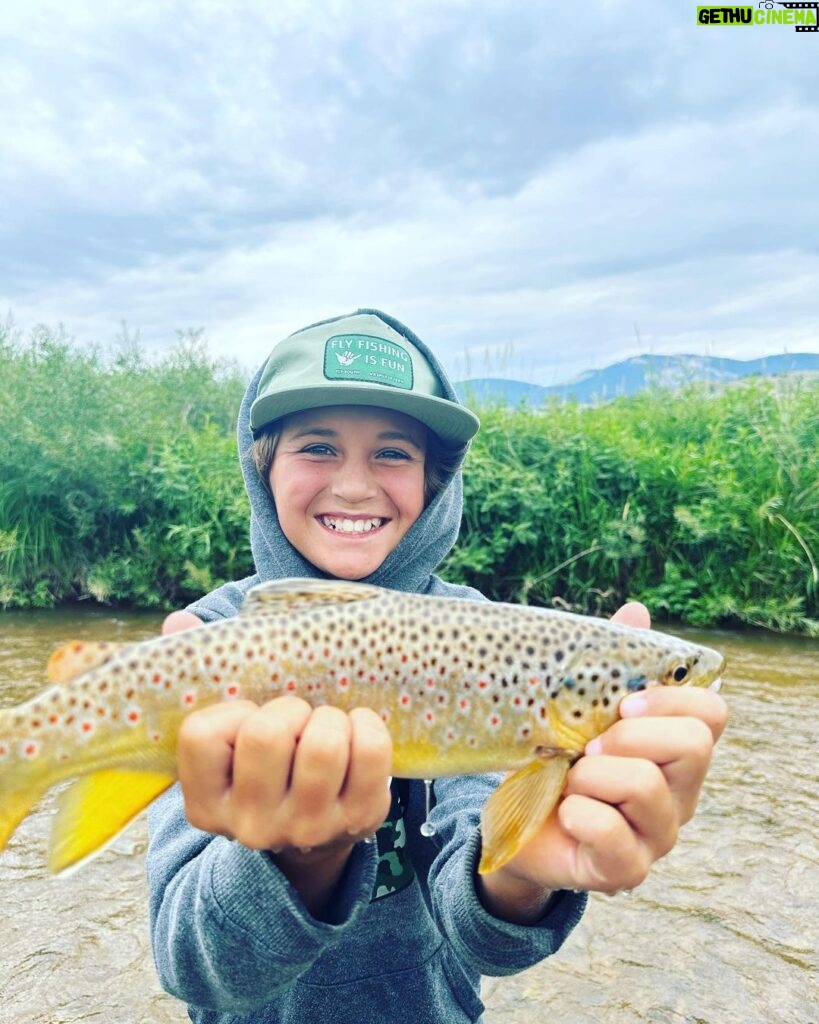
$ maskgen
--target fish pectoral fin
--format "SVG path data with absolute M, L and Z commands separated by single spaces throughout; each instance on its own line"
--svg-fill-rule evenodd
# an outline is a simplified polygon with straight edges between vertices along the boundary
M 113 770 L 103 770 L 79 779 L 59 796 L 57 814 L 51 831 L 48 866 L 51 872 L 60 873 L 77 866 L 100 851 L 158 796 L 175 781 L 175 776 L 160 772 Z
M 572 755 L 566 751 L 549 756 L 539 756 L 504 780 L 490 797 L 483 810 L 481 822 L 482 854 L 478 870 L 480 874 L 486 874 L 496 870 L 505 864 L 530 840 L 546 820 L 560 798 L 572 760 Z
M 57 684 L 65 683 L 91 669 L 100 666 L 125 649 L 132 645 L 124 643 L 81 641 L 72 641 L 58 648 L 52 653 L 47 664 L 47 676 L 50 682 Z
M 239 614 L 256 613 L 262 610 L 285 613 L 301 607 L 371 600 L 384 593 L 381 587 L 341 580 L 323 580 L 307 578 L 291 578 L 264 582 L 249 589 Z

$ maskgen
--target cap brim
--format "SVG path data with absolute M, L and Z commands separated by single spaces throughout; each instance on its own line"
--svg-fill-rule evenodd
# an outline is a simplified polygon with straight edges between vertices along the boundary
M 331 406 L 350 405 L 384 408 L 410 415 L 424 424 L 444 442 L 453 445 L 465 445 L 478 431 L 480 422 L 476 415 L 466 408 L 442 398 L 382 387 L 374 389 L 371 385 L 357 386 L 352 382 L 341 387 L 337 384 L 330 386 L 310 386 L 289 389 L 281 393 L 256 398 L 251 408 L 250 425 L 254 433 L 273 421 L 292 413 Z

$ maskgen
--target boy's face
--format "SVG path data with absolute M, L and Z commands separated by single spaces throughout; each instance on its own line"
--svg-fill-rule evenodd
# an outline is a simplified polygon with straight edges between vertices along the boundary
M 426 428 L 410 416 L 384 409 L 348 406 L 334 406 L 285 416 L 268 478 L 283 532 L 296 549 L 316 567 L 335 578 L 361 580 L 376 570 L 420 516 L 424 506 Z

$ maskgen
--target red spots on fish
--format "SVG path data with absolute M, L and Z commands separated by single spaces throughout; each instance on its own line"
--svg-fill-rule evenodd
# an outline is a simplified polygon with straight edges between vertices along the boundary
M 268 660 L 271 662 L 275 662 L 277 657 L 275 652 L 270 652 L 268 656 Z
M 518 694 L 513 697 L 512 702 L 513 706 L 517 709 L 521 709 L 525 703 L 523 698 Z
M 349 686 L 349 678 L 345 675 L 338 677 L 337 684 L 340 690 L 346 690 Z
M 29 741 L 24 744 L 22 750 L 23 755 L 28 759 L 34 759 L 39 753 L 39 745 L 33 741 Z
M 481 691 L 485 691 L 490 688 L 490 681 L 483 679 L 478 681 L 478 687 Z
M 125 717 L 128 724 L 135 726 L 139 724 L 141 720 L 141 711 L 137 708 L 131 708 L 126 711 Z
M 497 714 L 491 714 L 488 720 L 488 725 L 493 731 L 497 731 L 500 727 L 502 723 L 501 717 Z
M 469 712 L 470 708 L 470 703 L 469 699 L 465 697 L 461 697 L 458 701 L 458 708 L 460 712 L 465 713 Z
M 157 744 L 162 741 L 162 734 L 156 732 L 152 734 L 150 738 L 153 743 Z
M 375 683 L 377 679 L 377 676 L 373 673 L 371 673 L 368 678 L 370 683 Z
M 160 673 L 154 673 L 151 678 L 151 682 L 156 685 L 162 681 Z
M 428 689 L 434 689 L 436 685 L 435 678 L 427 677 L 426 681 L 426 685 Z
M 188 691 L 182 695 L 182 705 L 188 707 L 192 707 L 196 702 L 196 693 L 192 691 Z
M 410 706 L 412 702 L 412 697 L 406 692 L 401 694 L 399 702 L 402 707 L 406 708 Z
M 535 687 L 539 686 L 539 679 L 535 676 L 531 676 L 528 681 L 530 686 Z
M 86 735 L 90 735 L 94 731 L 95 725 L 93 721 L 85 720 L 80 723 L 79 727 L 81 732 Z
M 289 692 L 295 692 L 297 689 L 297 684 L 295 680 L 289 679 L 285 685 L 285 689 Z
M 48 718 L 49 723 L 53 725 L 57 724 L 60 720 L 60 716 L 58 714 L 52 713 Z
M 435 720 L 435 713 L 431 710 L 427 710 L 424 715 L 425 721 L 429 724 L 433 724 Z
M 7 758 L 9 753 L 9 747 L 4 743 L 0 743 L 0 760 Z
M 225 695 L 229 698 L 234 698 L 238 696 L 239 692 L 239 685 L 235 683 L 232 683 L 225 687 Z
M 456 734 L 454 730 L 450 728 L 451 729 L 447 729 L 445 736 L 446 740 L 451 743 L 456 740 Z

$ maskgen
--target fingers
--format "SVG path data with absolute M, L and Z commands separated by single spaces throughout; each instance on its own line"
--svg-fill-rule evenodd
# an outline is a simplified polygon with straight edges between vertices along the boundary
M 188 611 L 181 610 L 170 613 L 163 622 L 161 631 L 163 635 L 167 635 L 185 630 L 202 624 L 203 620 Z
M 639 602 L 629 602 L 615 612 L 611 619 L 612 622 L 617 622 L 623 625 L 647 629 L 651 627 L 651 622 L 650 615 L 646 606 Z
M 313 848 L 340 840 L 349 845 L 374 831 L 387 816 L 390 799 L 388 785 L 392 752 L 390 737 L 380 717 L 368 709 L 356 709 L 349 714 L 328 706 L 313 709 L 304 701 L 290 696 L 276 699 L 260 707 L 248 702 L 222 704 L 191 714 L 183 724 L 179 739 L 179 771 L 189 820 L 197 827 L 233 838 L 254 849 Z

